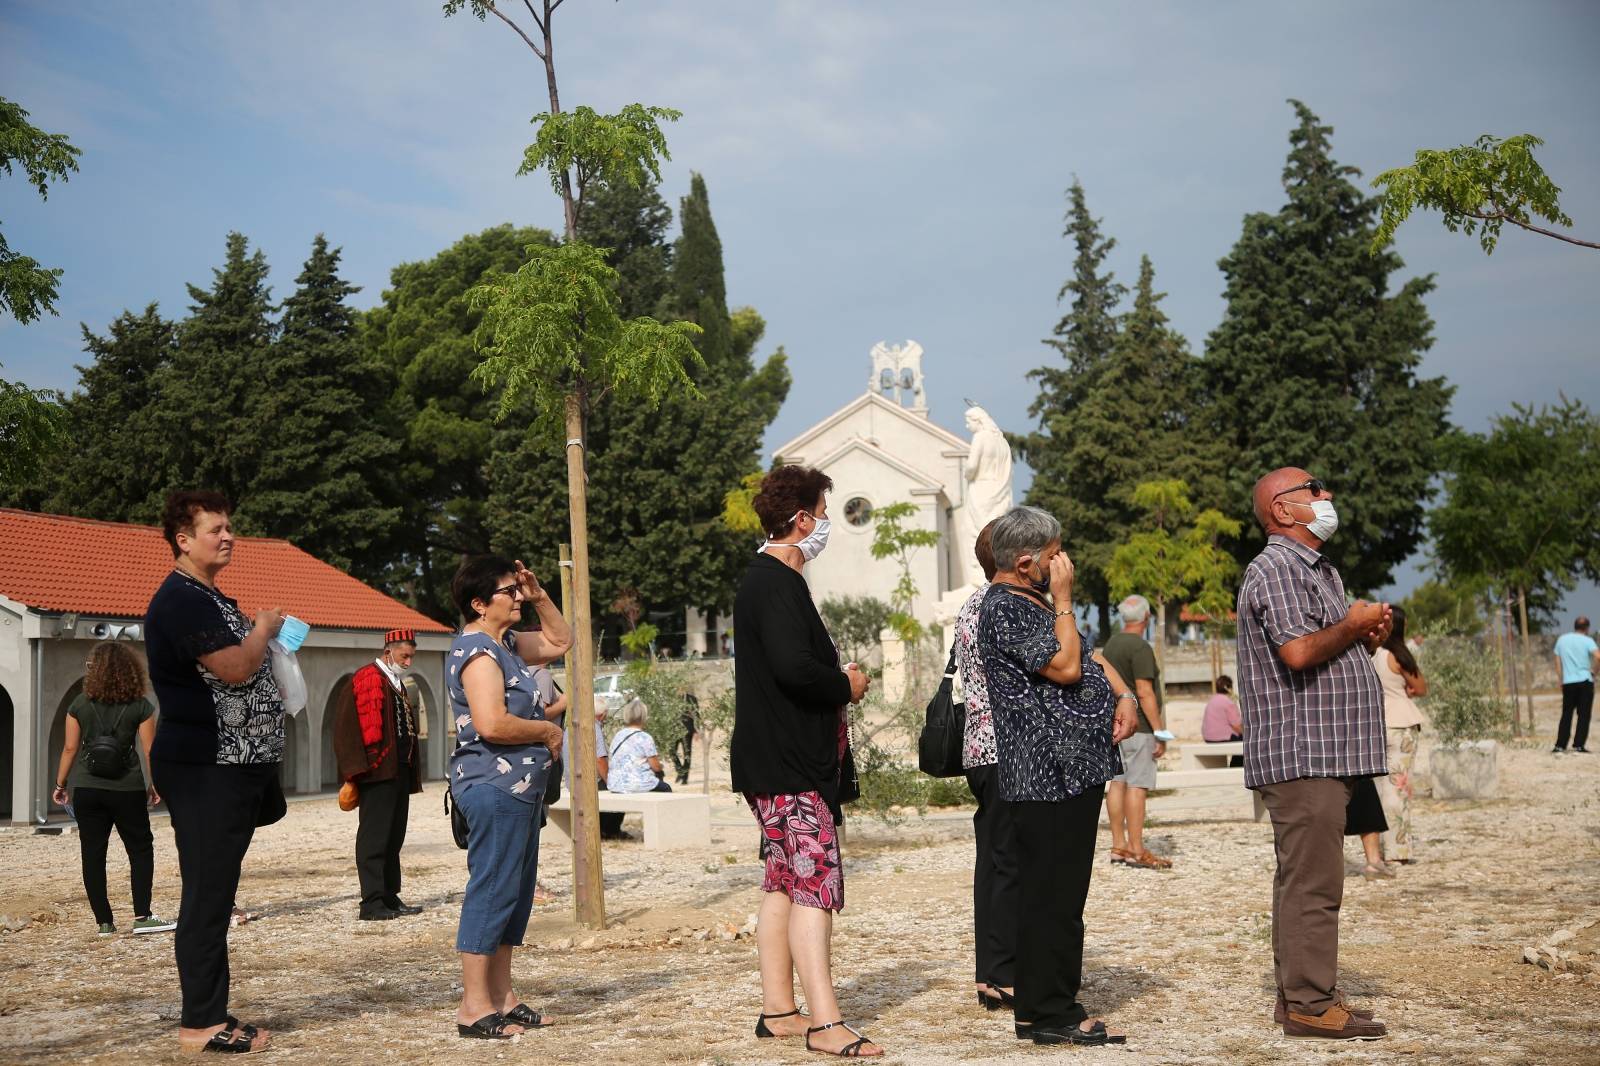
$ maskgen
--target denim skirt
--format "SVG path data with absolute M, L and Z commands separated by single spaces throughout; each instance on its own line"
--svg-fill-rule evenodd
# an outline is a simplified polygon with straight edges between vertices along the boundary
M 473 784 L 453 798 L 468 820 L 469 831 L 467 854 L 469 876 L 463 900 L 456 951 L 481 955 L 493 955 L 500 946 L 521 946 L 529 919 L 536 880 L 542 808 L 542 798 L 528 803 L 491 784 Z

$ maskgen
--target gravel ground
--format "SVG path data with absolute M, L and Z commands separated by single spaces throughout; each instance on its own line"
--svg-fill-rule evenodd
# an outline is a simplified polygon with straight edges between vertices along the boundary
M 1125 1049 L 1044 1049 L 1015 1043 L 1006 1016 L 978 1011 L 971 994 L 970 824 L 955 811 L 891 825 L 854 821 L 846 845 L 848 906 L 835 929 L 835 962 L 845 1013 L 889 1049 L 888 1063 L 943 1064 L 1071 1056 L 1075 1061 L 1213 1064 L 1370 1062 L 1394 1058 L 1431 1063 L 1595 1063 L 1600 1060 L 1600 976 L 1525 964 L 1522 953 L 1566 928 L 1580 931 L 1566 946 L 1580 968 L 1594 963 L 1600 904 L 1600 756 L 1549 756 L 1548 741 L 1503 750 L 1500 798 L 1486 803 L 1418 801 L 1419 862 L 1388 884 L 1361 880 L 1356 842 L 1349 842 L 1341 959 L 1344 988 L 1390 1024 L 1389 1040 L 1353 1046 L 1285 1040 L 1270 1023 L 1270 828 L 1247 820 L 1155 821 L 1147 840 L 1176 864 L 1167 874 L 1098 865 L 1087 912 L 1086 1005 L 1131 1033 Z M 712 851 L 653 853 L 632 842 L 605 848 L 608 929 L 592 933 L 572 923 L 569 856 L 552 850 L 543 877 L 557 901 L 537 910 L 515 968 L 521 994 L 559 1024 L 501 1046 L 458 1040 L 451 1023 L 458 992 L 453 938 L 465 867 L 438 806 L 441 785 L 432 782 L 413 806 L 405 858 L 408 900 L 428 907 L 421 916 L 384 924 L 355 921 L 354 821 L 327 797 L 292 803 L 287 819 L 259 833 L 246 865 L 240 901 L 264 917 L 232 933 L 233 1012 L 275 1030 L 274 1060 L 414 1063 L 528 1059 L 569 1063 L 764 1063 L 814 1061 L 798 1042 L 756 1041 L 750 1035 L 759 1000 L 754 945 L 748 932 L 760 878 L 749 815 L 726 791 L 715 797 Z M 0 925 L 27 925 L 0 935 L 7 971 L 0 993 L 0 1062 L 174 1062 L 177 998 L 170 935 L 96 937 L 79 880 L 76 837 L 0 831 Z M 170 828 L 157 821 L 157 913 L 174 913 L 179 889 Z M 126 863 L 112 843 L 113 901 L 126 928 Z

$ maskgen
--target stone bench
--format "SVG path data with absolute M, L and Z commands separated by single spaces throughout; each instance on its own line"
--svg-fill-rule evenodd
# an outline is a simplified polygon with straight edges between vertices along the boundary
M 1243 754 L 1242 741 L 1214 743 L 1185 743 L 1178 749 L 1180 770 L 1158 771 L 1156 787 L 1149 800 L 1148 811 L 1157 814 L 1164 810 L 1183 810 L 1237 805 L 1248 797 L 1252 804 L 1254 817 L 1259 823 L 1267 813 L 1257 791 L 1249 791 L 1244 794 L 1244 769 L 1228 766 L 1229 758 Z
M 710 799 L 702 794 L 678 793 L 616 793 L 600 790 L 598 809 L 602 812 L 641 815 L 644 829 L 644 846 L 649 849 L 695 848 L 708 849 L 711 843 Z M 547 835 L 553 829 L 564 843 L 570 844 L 572 819 L 571 798 L 565 790 L 560 799 L 548 807 Z

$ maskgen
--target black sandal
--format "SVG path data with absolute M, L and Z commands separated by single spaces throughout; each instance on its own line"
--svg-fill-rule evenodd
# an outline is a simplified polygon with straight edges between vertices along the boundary
M 202 1044 L 183 1050 L 201 1053 L 251 1054 L 267 1050 L 267 1046 L 255 1047 L 257 1032 L 253 1026 L 236 1029 L 229 1024 L 215 1033 Z
M 768 1019 L 780 1019 L 800 1015 L 801 1011 L 797 1008 L 789 1012 L 776 1014 L 758 1014 L 758 1020 L 755 1027 L 755 1037 L 760 1038 L 774 1038 L 779 1036 L 765 1024 Z
M 503 1016 L 508 1023 L 519 1025 L 526 1029 L 532 1029 L 544 1027 L 548 1024 L 539 1012 L 533 1010 L 526 1003 L 519 1003 Z
M 457 1022 L 458 1036 L 463 1038 L 501 1040 L 510 1040 L 512 1035 L 505 1032 L 506 1027 L 511 1024 L 499 1011 L 481 1018 L 469 1025 Z
M 872 1041 L 841 1020 L 815 1027 L 807 1028 L 805 1036 L 806 1051 L 810 1052 L 831 1055 L 838 1057 L 861 1057 L 861 1048 Z M 841 1026 L 859 1038 L 837 1051 L 811 1047 L 810 1034 Z
M 1108 1044 L 1126 1044 L 1126 1034 L 1110 1034 L 1103 1020 L 1098 1020 L 1087 1030 L 1083 1030 L 1080 1026 L 1074 1025 L 1071 1030 L 1071 1042 L 1076 1045 L 1085 1046 L 1100 1046 Z

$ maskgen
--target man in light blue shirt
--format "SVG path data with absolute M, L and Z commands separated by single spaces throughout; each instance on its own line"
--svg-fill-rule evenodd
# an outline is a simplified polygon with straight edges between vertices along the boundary
M 1561 636 L 1555 643 L 1555 655 L 1562 682 L 1562 710 L 1553 753 L 1566 752 L 1570 728 L 1576 716 L 1573 751 L 1587 754 L 1586 741 L 1590 723 L 1595 690 L 1594 675 L 1600 656 L 1600 649 L 1589 634 L 1590 620 L 1580 615 L 1574 622 L 1574 630 Z

